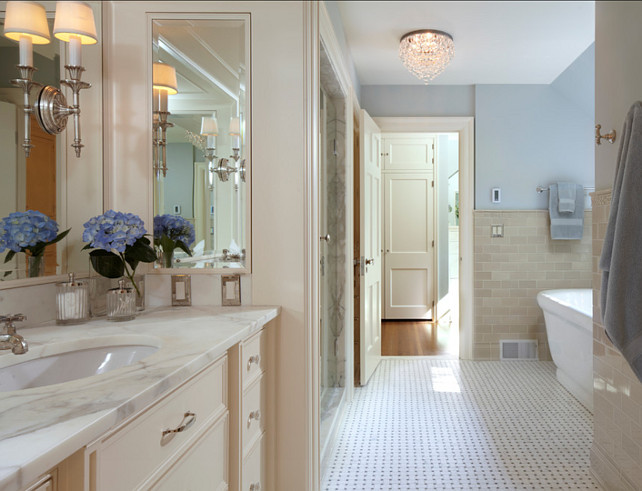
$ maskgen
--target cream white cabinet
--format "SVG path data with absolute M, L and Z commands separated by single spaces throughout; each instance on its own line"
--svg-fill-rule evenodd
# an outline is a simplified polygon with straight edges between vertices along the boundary
M 96 491 L 122 489 L 167 489 L 165 481 L 172 482 L 186 478 L 190 471 L 203 464 L 195 478 L 208 483 L 204 486 L 182 484 L 178 489 L 225 489 L 228 483 L 226 454 L 228 446 L 227 373 L 227 356 L 224 356 L 183 385 L 102 438 L 89 448 L 92 483 Z
M 230 426 L 231 430 L 230 453 L 230 489 L 234 491 L 264 491 L 268 489 L 266 470 L 266 426 L 267 342 L 267 331 L 263 330 L 233 348 L 229 352 L 230 366 L 237 368 L 230 371 Z
M 111 491 L 115 490 L 210 491 L 238 490 L 265 491 L 271 487 L 267 484 L 266 394 L 268 350 L 266 329 L 262 329 L 232 347 L 222 356 L 181 385 L 62 462 L 25 488 L 24 491 Z

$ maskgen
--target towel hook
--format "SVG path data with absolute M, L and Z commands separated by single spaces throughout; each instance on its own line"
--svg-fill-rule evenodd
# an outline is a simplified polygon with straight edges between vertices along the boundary
M 600 123 L 595 126 L 595 134 L 596 144 L 599 145 L 601 144 L 601 139 L 605 139 L 610 143 L 614 143 L 614 142 L 616 138 L 616 132 L 615 130 L 611 130 L 611 132 L 603 135 L 600 134 L 601 127 Z

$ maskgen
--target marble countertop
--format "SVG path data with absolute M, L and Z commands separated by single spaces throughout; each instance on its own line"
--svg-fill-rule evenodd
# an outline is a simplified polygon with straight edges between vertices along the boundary
M 115 323 L 103 319 L 72 326 L 58 326 L 52 323 L 19 331 L 29 343 L 29 352 L 24 355 L 14 355 L 8 350 L 0 355 L 0 366 L 67 351 L 86 348 L 88 344 L 100 345 L 121 344 L 149 344 L 161 347 L 157 352 L 132 365 L 101 374 L 61 384 L 0 393 L 0 490 L 17 491 L 66 458 L 180 384 L 221 356 L 232 346 L 258 330 L 279 314 L 279 307 L 200 307 L 166 307 L 146 311 L 132 321 Z

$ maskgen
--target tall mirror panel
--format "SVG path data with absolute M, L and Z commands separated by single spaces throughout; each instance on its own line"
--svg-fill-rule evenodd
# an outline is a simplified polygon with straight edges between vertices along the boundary
M 250 182 L 249 77 L 247 68 L 249 60 L 249 17 L 221 15 L 196 19 L 154 19 L 153 24 L 153 107 L 154 243 L 160 258 L 157 266 L 166 268 L 249 269 L 249 186 Z

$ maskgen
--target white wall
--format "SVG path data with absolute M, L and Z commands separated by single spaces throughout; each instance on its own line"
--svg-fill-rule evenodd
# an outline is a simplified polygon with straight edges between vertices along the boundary
M 306 193 L 307 166 L 309 162 L 307 141 L 311 134 L 309 110 L 312 64 L 307 55 L 312 52 L 316 37 L 309 38 L 317 4 L 305 2 L 180 2 L 180 8 L 173 2 L 118 1 L 106 4 L 105 83 L 106 159 L 109 181 L 108 203 L 112 206 L 152 218 L 151 121 L 151 29 L 149 12 L 249 12 L 251 16 L 252 63 L 251 68 L 252 105 L 252 297 L 255 304 L 282 306 L 281 315 L 275 323 L 275 351 L 276 391 L 272 395 L 276 405 L 276 439 L 267 454 L 276 462 L 276 490 L 310 490 L 313 478 L 311 450 L 314 436 L 310 420 L 313 409 L 308 396 L 312 391 L 307 370 L 309 358 L 308 290 L 307 205 L 312 200 Z

